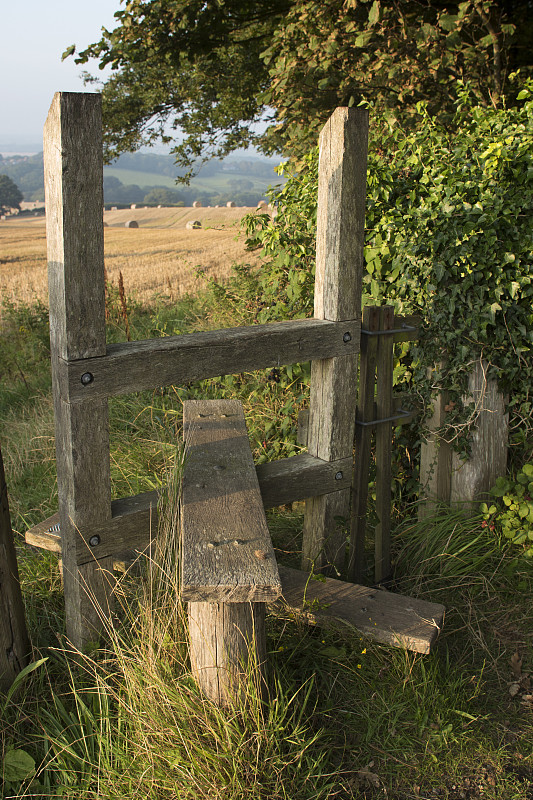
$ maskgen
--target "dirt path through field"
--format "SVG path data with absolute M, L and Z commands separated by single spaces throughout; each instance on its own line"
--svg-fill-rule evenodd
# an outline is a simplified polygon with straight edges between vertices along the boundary
M 244 237 L 239 231 L 239 222 L 243 215 L 253 209 L 236 208 L 232 209 L 141 209 L 105 212 L 105 262 L 109 280 L 116 284 L 122 271 L 126 293 L 135 295 L 140 301 L 147 301 L 159 294 L 174 299 L 187 292 L 195 292 L 203 283 L 196 273 L 198 267 L 208 276 L 222 280 L 229 275 L 233 262 L 259 263 L 257 255 L 245 251 Z M 15 302 L 29 302 L 38 298 L 47 304 L 48 295 L 47 280 L 45 223 L 43 218 L 35 219 L 8 220 L 0 222 L 0 297 Z M 188 231 L 184 226 L 191 219 L 201 220 L 203 228 Z M 124 228 L 127 220 L 136 220 L 139 228 Z

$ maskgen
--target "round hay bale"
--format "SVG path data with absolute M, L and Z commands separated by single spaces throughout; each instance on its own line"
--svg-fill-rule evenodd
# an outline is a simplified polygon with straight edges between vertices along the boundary
M 137 205 L 135 204 L 131 204 L 130 207 L 130 209 L 136 209 L 137 207 Z
M 266 201 L 262 200 L 257 204 L 257 208 L 260 209 L 268 208 L 267 207 L 268 205 Z
M 139 225 L 137 221 L 135 220 L 130 220 L 125 223 L 125 227 L 128 228 L 139 228 Z
M 186 224 L 186 229 L 190 230 L 193 229 L 198 229 L 202 228 L 202 226 L 201 221 L 197 220 L 189 220 Z
M 234 208 L 235 207 L 235 203 L 233 201 L 229 201 L 226 203 L 226 207 L 230 208 Z
M 201 208 L 202 206 L 202 202 L 198 200 L 197 200 L 193 202 L 193 208 Z

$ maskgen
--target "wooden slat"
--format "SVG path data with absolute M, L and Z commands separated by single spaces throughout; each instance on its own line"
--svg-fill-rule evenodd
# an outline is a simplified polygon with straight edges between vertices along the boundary
M 182 385 L 190 381 L 226 374 L 232 374 L 316 359 L 357 353 L 359 349 L 359 321 L 336 322 L 320 319 L 302 320 L 227 329 L 109 345 L 105 356 L 62 363 L 61 386 L 62 397 L 73 404 L 89 398 L 100 398 L 173 384 Z M 91 374 L 91 381 L 85 384 L 80 380 L 84 374 Z
M 101 95 L 85 93 L 55 93 L 46 122 L 44 134 L 44 153 L 52 376 L 56 433 L 59 510 L 61 521 L 67 634 L 72 643 L 79 648 L 96 639 L 112 609 L 111 558 L 81 566 L 77 563 L 76 528 L 101 523 L 111 518 L 108 419 L 107 401 L 97 400 L 70 406 L 61 399 L 59 383 L 59 361 L 97 357 L 105 354 L 105 302 L 104 295 Z
M 302 453 L 292 457 L 260 465 L 256 468 L 264 507 L 268 508 L 302 500 L 311 497 L 336 492 L 350 487 L 351 481 L 352 458 L 347 458 L 329 462 L 321 460 L 306 453 Z
M 365 570 L 364 550 L 366 527 L 369 471 L 371 455 L 372 427 L 356 425 L 355 436 L 355 457 L 352 490 L 350 533 L 350 549 L 347 573 L 348 578 L 353 581 L 362 581 Z M 375 376 L 378 342 L 378 336 L 363 336 L 361 345 L 357 419 L 362 422 L 368 422 L 376 418 L 377 408 L 374 401 L 375 387 Z M 380 308 L 367 306 L 363 310 L 363 328 L 373 331 L 379 330 L 380 320 Z
M 24 605 L 21 592 L 17 561 L 11 525 L 7 488 L 1 451 L 0 452 L 0 691 L 7 692 L 18 674 L 28 663 L 31 650 L 25 619 Z
M 77 563 L 84 563 L 110 555 L 115 556 L 125 550 L 144 552 L 149 546 L 156 534 L 158 522 L 157 512 L 158 496 L 156 490 L 112 501 L 112 519 L 102 524 L 96 524 L 81 531 L 77 539 Z M 293 457 L 256 466 L 256 470 L 264 508 L 270 508 L 301 500 L 319 493 L 337 492 L 350 484 L 351 458 L 334 462 L 324 462 L 305 453 Z M 25 539 L 28 544 L 55 552 L 61 552 L 61 532 L 47 532 L 60 521 L 58 512 L 25 532 Z M 99 535 L 100 543 L 93 547 L 88 544 L 90 537 Z M 337 477 L 340 471 L 344 474 L 342 478 Z
M 275 599 L 282 590 L 250 448 L 241 402 L 226 400 L 199 400 L 184 402 L 184 436 L 186 456 L 182 486 L 181 517 L 181 593 L 184 600 L 196 602 L 260 602 Z
M 382 422 L 376 428 L 376 510 L 378 521 L 375 531 L 375 569 L 374 580 L 378 583 L 390 576 L 391 565 L 390 560 L 391 493 L 392 422 Z M 381 336 L 378 341 L 376 372 L 376 402 L 378 419 L 386 420 L 393 415 L 392 393 L 393 381 L 393 342 L 391 336 Z M 380 309 L 380 329 L 385 331 L 392 329 L 394 322 L 393 306 L 385 306 Z
M 317 624 L 326 625 L 339 624 L 346 625 L 377 641 L 421 653 L 428 653 L 435 642 L 443 625 L 445 610 L 444 606 L 390 592 L 328 578 L 324 582 L 311 578 L 306 572 L 278 566 L 283 588 L 281 601 L 292 611 Z
M 337 108 L 321 131 L 320 146 L 314 317 L 318 319 L 341 320 L 361 320 L 361 288 L 364 263 L 364 230 L 368 129 L 368 113 L 361 109 Z M 357 376 L 357 358 L 352 355 L 321 360 L 312 362 L 308 446 L 309 453 L 326 461 L 352 457 Z M 349 516 L 350 491 L 346 490 L 308 499 L 305 512 L 302 561 L 303 568 L 333 571 L 344 568 L 346 541 L 346 526 Z

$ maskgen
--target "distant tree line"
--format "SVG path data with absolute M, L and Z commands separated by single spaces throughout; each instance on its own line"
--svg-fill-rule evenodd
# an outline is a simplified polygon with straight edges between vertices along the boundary
M 198 200 L 210 205 L 223 204 L 231 200 L 238 205 L 255 205 L 265 196 L 263 191 L 254 188 L 254 183 L 248 176 L 279 183 L 280 179 L 275 175 L 272 163 L 263 159 L 233 159 L 221 162 L 217 160 L 203 164 L 201 168 L 202 178 L 219 177 L 221 172 L 228 175 L 221 190 L 219 179 L 213 191 L 195 189 L 183 184 L 177 189 L 154 185 L 142 186 L 135 184 L 124 185 L 117 176 L 104 175 L 104 198 L 106 203 L 127 204 L 144 202 L 164 205 L 180 203 L 187 206 Z M 43 155 L 0 157 L 0 171 L 10 178 L 19 188 L 22 193 L 21 198 L 28 201 L 44 201 L 44 182 Z M 114 166 L 134 172 L 146 172 L 176 178 L 178 171 L 172 156 L 138 153 L 126 153 L 114 162 Z

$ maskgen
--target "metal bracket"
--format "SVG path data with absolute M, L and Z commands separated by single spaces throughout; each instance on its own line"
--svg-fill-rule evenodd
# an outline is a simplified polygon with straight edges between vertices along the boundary
M 391 422 L 411 416 L 414 412 L 401 409 L 398 409 L 399 413 L 396 415 L 376 420 L 368 421 L 364 421 L 356 420 L 354 424 L 364 427 L 368 427 L 377 425 L 383 423 Z
M 418 330 L 418 327 L 415 327 L 407 325 L 402 325 L 402 327 L 400 328 L 386 330 L 372 331 L 367 329 L 361 328 L 361 334 L 369 336 L 375 336 L 392 335 L 398 333 L 414 332 Z

